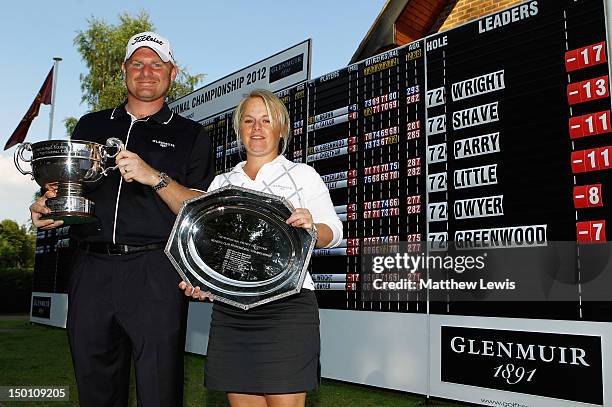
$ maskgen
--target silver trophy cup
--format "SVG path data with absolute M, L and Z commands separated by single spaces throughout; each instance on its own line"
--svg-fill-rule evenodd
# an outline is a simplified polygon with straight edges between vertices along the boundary
M 75 140 L 52 140 L 33 143 L 22 143 L 14 153 L 14 164 L 23 175 L 30 175 L 42 187 L 46 189 L 56 189 L 56 196 L 46 200 L 46 206 L 52 211 L 42 218 L 61 220 L 68 225 L 95 221 L 94 212 L 94 202 L 83 197 L 83 189 L 84 183 L 96 183 L 118 166 L 106 167 L 107 161 L 117 156 L 124 148 L 123 142 L 116 138 L 108 138 L 105 146 L 94 142 Z M 21 168 L 20 161 L 31 163 L 31 171 L 26 171 Z M 29 157 L 23 156 L 26 151 L 32 152 Z

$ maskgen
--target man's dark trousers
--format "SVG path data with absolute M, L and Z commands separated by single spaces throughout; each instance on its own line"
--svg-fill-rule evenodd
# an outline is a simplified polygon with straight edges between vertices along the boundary
M 95 253 L 79 250 L 75 260 L 69 287 L 68 333 L 78 389 L 80 405 L 89 407 L 126 406 L 128 402 L 131 358 L 134 360 L 137 389 L 138 407 L 182 407 L 183 387 L 183 361 L 186 326 L 186 300 L 181 291 L 177 288 L 180 278 L 161 249 L 132 254 L 112 255 Z

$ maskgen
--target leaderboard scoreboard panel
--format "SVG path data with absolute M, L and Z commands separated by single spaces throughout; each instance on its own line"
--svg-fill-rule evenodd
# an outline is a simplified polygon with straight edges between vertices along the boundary
M 485 315 L 561 318 L 601 318 L 588 312 L 594 305 L 583 290 L 590 245 L 606 242 L 611 232 L 606 196 L 612 189 L 610 181 L 610 111 L 608 49 L 602 0 L 532 1 L 374 57 L 310 81 L 308 87 L 307 161 L 324 177 L 337 211 L 344 223 L 345 239 L 339 249 L 317 250 L 311 264 L 321 308 L 332 308 L 420 312 L 423 306 L 416 294 L 381 294 L 380 301 L 362 301 L 361 292 L 371 289 L 371 281 L 359 281 L 359 254 L 374 254 L 372 244 L 426 240 L 443 246 L 450 241 L 469 249 L 489 240 L 494 247 L 509 251 L 550 245 L 556 241 L 578 241 L 578 257 L 569 273 L 576 300 L 550 304 L 529 304 L 487 303 L 453 303 L 451 294 L 431 308 L 433 312 Z M 519 285 L 523 276 L 515 276 Z
M 32 291 L 36 292 L 53 293 L 67 293 L 71 267 L 76 250 L 75 244 L 69 237 L 69 227 L 61 227 L 56 229 L 46 231 L 42 230 L 38 230 L 36 238 L 35 261 L 32 287 Z
M 601 1 L 573 1 L 533 1 L 457 29 L 427 39 L 428 134 L 430 143 L 440 143 L 440 163 L 430 163 L 428 167 L 432 201 L 442 199 L 432 191 L 443 191 L 449 197 L 441 216 L 435 219 L 445 223 L 442 227 L 432 225 L 431 229 L 445 233 L 444 238 L 469 245 L 472 240 L 499 240 L 499 246 L 536 245 L 552 241 L 605 242 L 606 213 L 601 197 L 609 188 L 609 137 L 602 135 L 610 131 L 609 116 L 610 105 L 603 5 Z
M 442 216 L 429 218 L 428 241 L 454 241 L 458 247 L 478 247 L 478 241 L 493 241 L 493 246 L 513 250 L 524 247 L 549 246 L 556 241 L 577 241 L 576 254 L 560 261 L 573 262 L 563 277 L 557 264 L 545 265 L 535 271 L 542 274 L 541 283 L 548 284 L 546 273 L 573 282 L 573 300 L 554 303 L 488 304 L 485 311 L 479 303 L 447 303 L 432 311 L 481 315 L 522 316 L 549 318 L 599 318 L 593 314 L 597 307 L 589 298 L 587 282 L 590 267 L 602 253 L 592 252 L 592 244 L 605 243 L 611 230 L 606 196 L 611 193 L 610 172 L 610 114 L 609 73 L 603 1 L 532 1 L 456 29 L 427 38 L 427 130 L 429 146 L 437 145 L 441 153 L 428 157 L 429 206 L 439 208 Z M 519 257 L 512 276 L 517 282 L 538 280 L 531 275 L 537 267 L 530 268 L 520 264 L 527 257 Z
M 344 239 L 339 248 L 315 250 L 311 263 L 311 274 L 315 283 L 320 306 L 324 308 L 405 312 L 425 312 L 423 292 L 372 293 L 372 281 L 360 281 L 360 255 L 387 254 L 401 242 L 420 242 L 426 237 L 426 215 L 424 209 L 426 186 L 424 169 L 426 144 L 422 125 L 425 121 L 424 100 L 421 95 L 425 84 L 424 55 L 424 42 L 420 41 L 399 49 L 393 50 L 315 79 L 308 84 L 308 118 L 306 163 L 314 167 L 326 183 L 336 210 L 344 225 Z M 388 274 L 381 277 L 393 279 L 398 276 Z M 362 298 L 363 290 L 373 294 Z
M 306 83 L 302 83 L 290 88 L 275 93 L 283 102 L 288 110 L 290 123 L 289 121 L 290 140 L 289 145 L 285 147 L 285 156 L 291 161 L 298 163 L 303 163 L 305 159 L 305 155 L 307 143 L 306 135 L 307 101 L 307 87 Z

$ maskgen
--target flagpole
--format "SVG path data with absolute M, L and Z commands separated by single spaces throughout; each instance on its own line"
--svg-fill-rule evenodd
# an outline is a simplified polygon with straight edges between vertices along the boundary
M 63 59 L 59 57 L 54 57 L 53 77 L 52 84 L 52 90 L 51 107 L 50 111 L 49 132 L 48 139 L 51 140 L 52 138 L 53 127 L 54 111 L 55 104 L 56 88 L 58 73 L 59 62 Z

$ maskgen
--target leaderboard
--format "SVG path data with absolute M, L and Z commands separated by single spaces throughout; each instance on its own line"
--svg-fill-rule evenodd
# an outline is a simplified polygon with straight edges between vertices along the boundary
M 602 0 L 557 1 L 534 0 L 380 55 L 312 80 L 308 85 L 307 163 L 318 170 L 327 184 L 338 213 L 344 223 L 345 237 L 341 248 L 316 251 L 311 270 L 321 307 L 408 312 L 421 312 L 423 304 L 414 291 L 401 294 L 380 293 L 380 298 L 361 298 L 362 293 L 371 289 L 371 281 L 360 281 L 359 254 L 371 254 L 383 248 L 393 252 L 393 243 L 428 241 L 443 250 L 450 241 L 459 249 L 497 248 L 511 250 L 548 246 L 557 241 L 579 242 L 572 273 L 576 304 L 563 304 L 575 314 L 588 294 L 581 285 L 586 274 L 590 246 L 606 242 L 611 232 L 606 195 L 611 193 L 610 172 L 610 105 L 608 61 L 604 11 Z M 543 281 L 556 270 L 554 264 L 537 269 Z M 533 276 L 523 276 L 519 269 L 514 277 L 534 282 Z M 448 300 L 440 310 L 448 311 Z
M 328 187 L 337 212 L 344 225 L 344 239 L 339 248 L 315 250 L 311 271 L 321 306 L 363 310 L 417 312 L 425 310 L 419 293 L 385 293 L 362 298 L 363 291 L 372 292 L 372 281 L 361 281 L 360 254 L 386 254 L 399 248 L 399 242 L 419 242 L 426 237 L 426 213 L 424 208 L 426 189 L 424 166 L 426 158 L 426 143 L 424 131 L 425 113 L 423 92 L 425 88 L 424 42 L 417 42 L 401 49 L 393 50 L 323 76 L 309 83 L 308 144 L 306 162 L 317 170 Z M 397 276 L 383 274 L 384 278 L 393 279 Z
M 307 87 L 306 83 L 297 84 L 297 86 L 275 93 L 287 107 L 290 121 L 289 125 L 290 139 L 289 145 L 285 147 L 285 155 L 289 160 L 297 163 L 301 163 L 305 162 L 306 140 L 307 96 Z
M 37 292 L 55 293 L 56 292 L 67 292 L 70 275 L 71 266 L 74 260 L 74 256 L 76 249 L 76 245 L 69 237 L 69 227 L 62 227 L 51 230 L 38 230 L 36 238 L 35 261 L 32 287 L 32 291 Z
M 353 67 L 349 67 L 325 75 L 308 83 L 307 149 L 306 163 L 314 167 L 321 176 L 328 188 L 337 213 L 343 223 L 344 238 L 339 247 L 332 249 L 316 249 L 311 262 L 310 272 L 318 292 L 319 302 L 333 308 L 350 308 L 358 294 L 359 274 L 360 235 L 361 231 L 357 222 L 358 213 L 362 212 L 357 192 L 360 163 L 359 134 L 360 107 L 358 101 L 359 72 Z M 333 295 L 328 295 L 324 290 L 330 291 Z

